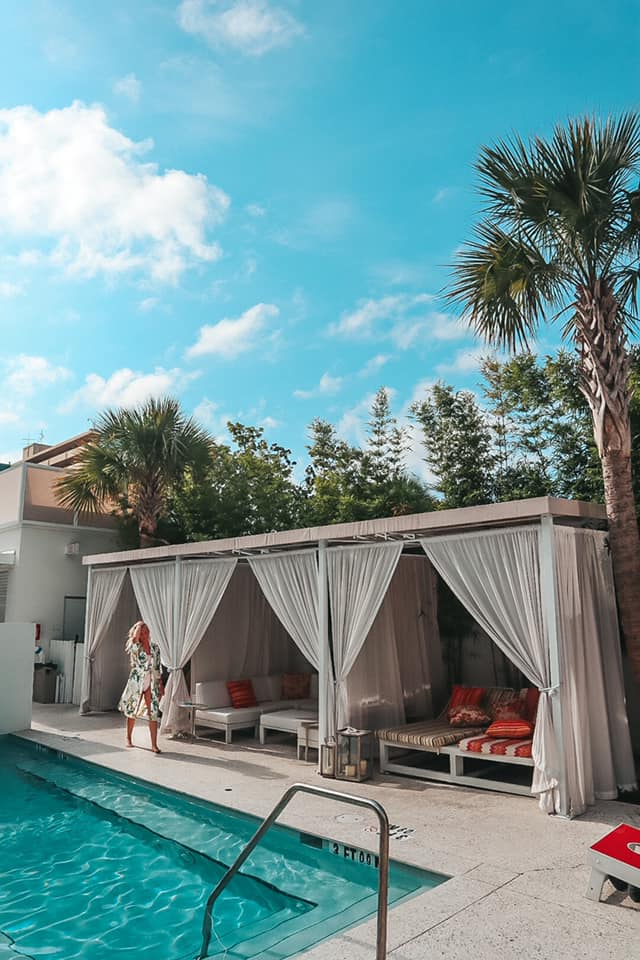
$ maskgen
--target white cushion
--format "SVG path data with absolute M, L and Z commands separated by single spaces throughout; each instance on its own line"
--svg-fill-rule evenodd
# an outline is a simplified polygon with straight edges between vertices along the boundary
M 265 676 L 252 677 L 251 681 L 257 701 L 261 702 L 279 700 L 281 693 L 281 675 L 269 675 Z
M 310 690 L 310 698 L 314 700 L 318 699 L 318 673 L 311 673 Z
M 206 704 L 209 708 L 231 707 L 231 699 L 228 692 L 225 681 L 208 681 L 204 682 L 197 682 L 195 686 L 195 702 Z
M 233 723 L 245 721 L 249 723 L 257 721 L 261 713 L 260 707 L 254 707 L 238 708 L 228 707 L 224 708 L 201 710 L 197 710 L 197 720 L 206 724 L 208 719 L 224 723 Z

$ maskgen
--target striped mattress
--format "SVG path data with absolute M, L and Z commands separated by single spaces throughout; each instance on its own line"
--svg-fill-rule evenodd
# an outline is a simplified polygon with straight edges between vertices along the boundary
M 498 738 L 474 735 L 476 736 L 467 736 L 458 742 L 458 749 L 471 753 L 509 757 L 532 758 L 532 738 L 526 739 L 516 739 Z
M 485 727 L 474 727 L 470 728 L 452 727 L 447 719 L 439 719 L 415 722 L 398 727 L 377 730 L 376 735 L 380 740 L 404 746 L 432 750 L 437 750 L 443 747 L 455 745 L 464 738 L 473 739 L 484 732 Z

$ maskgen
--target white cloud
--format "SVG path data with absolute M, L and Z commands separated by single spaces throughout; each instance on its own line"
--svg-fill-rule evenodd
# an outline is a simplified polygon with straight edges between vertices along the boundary
M 479 371 L 480 364 L 483 358 L 487 356 L 490 352 L 486 346 L 479 347 L 468 349 L 458 351 L 451 362 L 441 364 L 437 367 L 438 373 L 469 373 Z
M 432 199 L 432 203 L 437 205 L 442 203 L 448 199 L 456 192 L 455 188 L 449 187 L 444 187 L 437 190 Z
M 84 406 L 99 410 L 109 407 L 133 407 L 153 397 L 157 397 L 176 392 L 194 375 L 187 376 L 179 369 L 166 370 L 159 367 L 152 373 L 144 373 L 125 368 L 117 370 L 107 378 L 95 373 L 87 375 L 84 385 L 60 406 L 60 411 L 66 413 L 79 406 Z
M 415 402 L 420 402 L 425 400 L 437 381 L 430 378 L 426 378 L 417 382 L 414 386 L 409 404 L 410 405 Z
M 9 410 L 0 410 L 0 424 L 14 424 L 20 422 L 20 417 L 16 412 Z M 5 462 L 2 460 L 2 456 L 0 456 L 0 461 Z
M 186 356 L 191 358 L 206 355 L 212 355 L 230 359 L 259 346 L 267 334 L 269 320 L 279 315 L 279 309 L 273 304 L 259 303 L 248 309 L 239 318 L 225 318 L 214 325 L 205 325 L 200 328 L 198 341 L 186 351 Z
M 332 197 L 327 197 L 313 203 L 297 220 L 287 226 L 276 229 L 271 235 L 271 239 L 280 245 L 294 249 L 304 249 L 318 242 L 330 243 L 342 237 L 355 219 L 356 215 L 353 203 L 348 199 Z
M 304 28 L 288 11 L 265 0 L 182 0 L 178 10 L 178 23 L 187 32 L 201 37 L 213 47 L 229 47 L 247 55 L 259 56 L 277 47 L 286 46 L 304 33 Z
M 399 349 L 406 350 L 419 343 L 427 343 L 434 340 L 445 341 L 461 339 L 468 335 L 468 328 L 454 317 L 427 308 L 436 299 L 426 292 L 415 295 L 400 294 L 359 301 L 355 309 L 344 313 L 339 322 L 329 326 L 330 335 L 353 340 L 389 340 Z
M 213 262 L 222 254 L 218 245 L 208 241 L 208 230 L 222 221 L 230 201 L 225 192 L 210 184 L 205 176 L 172 169 L 160 172 L 157 165 L 141 159 L 153 147 L 150 141 L 136 143 L 109 125 L 103 108 L 76 102 L 69 107 L 41 113 L 29 105 L 0 111 L 0 228 L 7 237 L 42 238 L 51 242 L 51 260 L 70 271 L 86 275 L 140 270 L 161 281 L 175 281 L 192 262 Z
M 377 265 L 371 271 L 372 276 L 383 283 L 390 286 L 420 286 L 425 282 L 427 271 L 426 264 L 395 260 Z
M 319 396 L 325 396 L 334 395 L 340 391 L 343 383 L 343 378 L 331 376 L 327 371 L 321 376 L 317 386 L 309 390 L 294 390 L 294 396 L 301 399 L 306 399 Z
M 22 293 L 22 288 L 20 285 L 7 281 L 0 281 L 0 298 L 7 299 L 14 297 Z
M 389 355 L 379 354 L 368 360 L 364 367 L 360 370 L 358 375 L 362 377 L 368 377 L 378 372 L 391 358 Z
M 160 301 L 158 297 L 149 297 L 144 299 L 139 303 L 138 308 L 143 312 L 149 312 L 156 308 Z
M 6 383 L 10 390 L 22 396 L 30 396 L 40 388 L 49 386 L 67 379 L 72 375 L 65 367 L 53 365 L 45 357 L 21 354 L 11 358 L 7 362 L 7 370 Z
M 424 293 L 416 295 L 410 295 L 402 294 L 387 296 L 380 299 L 363 299 L 359 301 L 355 309 L 344 313 L 339 322 L 330 327 L 330 334 L 352 339 L 367 339 L 380 333 L 379 328 L 381 322 L 390 322 L 404 316 L 415 308 L 422 306 L 433 301 L 434 297 L 429 294 Z
M 272 417 L 266 415 L 260 422 L 261 426 L 266 429 L 274 429 L 281 425 L 279 421 Z
M 251 216 L 255 218 L 260 218 L 265 216 L 267 211 L 265 207 L 259 204 L 253 203 L 245 206 L 246 212 Z
M 113 86 L 113 92 L 128 99 L 133 103 L 137 104 L 139 102 L 141 90 L 141 85 L 134 72 L 130 73 L 116 80 Z

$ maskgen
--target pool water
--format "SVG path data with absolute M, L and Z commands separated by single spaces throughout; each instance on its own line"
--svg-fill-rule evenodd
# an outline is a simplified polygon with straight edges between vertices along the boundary
M 0 737 L 2 788 L 0 792 L 0 960 L 22 957 L 70 960 L 144 960 L 188 960 L 199 953 L 203 910 L 209 893 L 258 826 L 254 818 L 127 777 L 13 737 Z M 377 887 L 375 857 L 330 841 L 277 826 L 270 831 L 216 903 L 210 956 L 235 960 L 261 957 L 278 960 L 292 957 L 375 912 Z M 392 862 L 390 876 L 391 903 L 438 885 L 447 878 Z

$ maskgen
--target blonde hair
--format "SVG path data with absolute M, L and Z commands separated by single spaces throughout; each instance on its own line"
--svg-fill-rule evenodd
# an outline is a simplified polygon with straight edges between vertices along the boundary
M 147 626 L 144 621 L 140 620 L 133 624 L 131 628 L 129 629 L 125 646 L 125 652 L 129 654 L 131 652 L 134 642 L 134 638 L 139 628 L 143 626 Z

